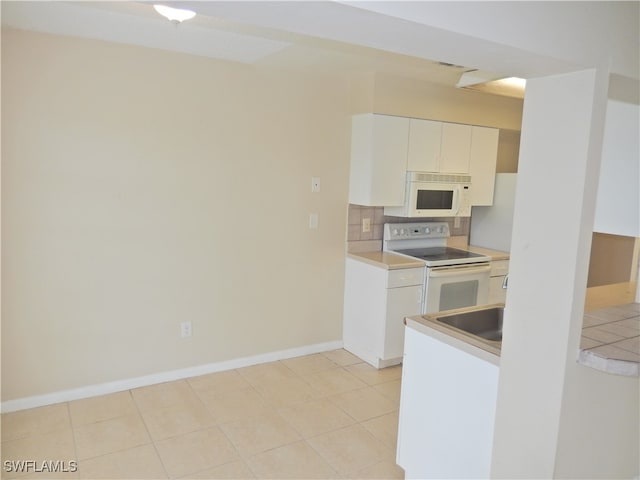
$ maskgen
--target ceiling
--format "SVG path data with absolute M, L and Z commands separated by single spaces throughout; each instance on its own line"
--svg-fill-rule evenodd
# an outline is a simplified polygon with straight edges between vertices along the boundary
M 374 2 L 296 1 L 164 1 L 159 3 L 195 10 L 199 15 L 180 25 L 173 25 L 155 12 L 151 2 L 112 1 L 66 2 L 18 2 L 2 0 L 1 5 L 2 25 L 51 33 L 85 37 L 175 51 L 248 64 L 302 69 L 314 72 L 333 73 L 377 72 L 455 86 L 463 73 L 478 70 L 488 77 L 519 76 L 525 78 L 570 71 L 607 62 L 613 73 L 638 79 L 638 2 L 480 2 L 382 1 Z
M 199 13 L 195 18 L 179 25 L 172 24 L 155 12 L 151 3 L 135 2 L 8 2 L 2 1 L 2 25 L 18 28 L 99 39 L 176 51 L 219 59 L 258 65 L 301 69 L 320 72 L 379 72 L 426 80 L 439 84 L 454 85 L 462 73 L 469 68 L 441 64 L 435 61 L 354 44 L 226 19 L 215 15 L 207 15 L 204 3 L 190 6 Z

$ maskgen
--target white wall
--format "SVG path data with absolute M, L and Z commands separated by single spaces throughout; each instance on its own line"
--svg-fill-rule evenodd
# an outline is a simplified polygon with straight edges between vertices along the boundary
M 594 231 L 636 237 L 640 236 L 640 109 L 640 105 L 610 99 L 607 104 L 607 110 L 597 202 L 594 225 Z
M 349 87 L 346 80 L 298 75 L 150 49 L 2 29 L 2 401 L 6 401 L 258 354 L 341 340 L 341 329 L 349 147 Z M 179 338 L 179 323 L 188 320 L 193 323 L 193 338 Z M 322 177 L 322 193 L 310 194 L 311 175 Z M 308 213 L 319 212 L 319 230 L 308 230 Z
M 608 72 L 596 68 L 567 74 L 536 79 L 528 83 L 523 115 L 522 139 L 510 264 L 510 287 L 507 297 L 492 466 L 492 477 L 499 478 L 631 478 L 638 475 L 638 378 L 621 378 L 587 369 L 576 364 L 580 340 L 588 266 L 607 101 Z

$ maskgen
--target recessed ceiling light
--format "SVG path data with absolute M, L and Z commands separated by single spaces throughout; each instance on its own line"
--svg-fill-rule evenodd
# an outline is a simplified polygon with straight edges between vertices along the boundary
M 154 9 L 160 14 L 168 19 L 174 23 L 179 23 L 185 20 L 192 19 L 196 14 L 194 11 L 183 9 L 174 8 L 162 5 L 154 5 Z

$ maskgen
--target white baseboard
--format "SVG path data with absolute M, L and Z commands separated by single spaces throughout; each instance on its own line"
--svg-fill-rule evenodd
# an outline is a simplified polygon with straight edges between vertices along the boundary
M 219 362 L 152 374 L 144 376 L 93 385 L 28 397 L 5 401 L 0 404 L 0 412 L 5 413 L 91 397 L 103 395 L 127 390 L 196 376 L 239 368 L 306 355 L 339 349 L 343 346 L 342 340 L 309 345 L 305 346 Z

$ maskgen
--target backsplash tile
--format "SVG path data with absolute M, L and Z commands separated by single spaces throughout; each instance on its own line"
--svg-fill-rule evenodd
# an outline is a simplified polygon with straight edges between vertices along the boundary
M 367 248 L 371 250 L 371 245 L 378 245 L 371 242 L 379 242 L 380 250 L 382 245 L 383 231 L 385 223 L 407 223 L 437 221 L 446 221 L 449 225 L 451 237 L 463 236 L 468 238 L 470 229 L 470 217 L 460 217 L 460 227 L 454 228 L 455 217 L 429 218 L 410 218 L 387 216 L 384 215 L 384 207 L 373 207 L 350 204 L 348 210 L 348 228 L 347 243 L 348 251 L 363 251 L 362 248 Z M 365 217 L 371 219 L 371 232 L 362 232 L 362 221 Z

